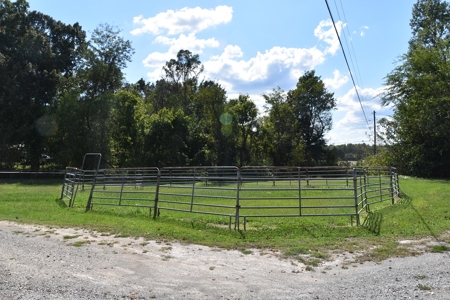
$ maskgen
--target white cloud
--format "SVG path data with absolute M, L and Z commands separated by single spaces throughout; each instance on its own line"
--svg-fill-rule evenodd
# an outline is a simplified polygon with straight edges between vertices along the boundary
M 163 36 L 158 36 L 153 42 L 170 46 L 168 52 L 176 55 L 180 49 L 186 49 L 196 54 L 201 54 L 204 48 L 208 47 L 211 48 L 218 47 L 219 43 L 216 39 L 212 38 L 206 39 L 197 39 L 194 33 L 187 35 L 182 34 L 177 38 L 171 38 Z
M 136 24 L 141 25 L 141 27 L 133 30 L 130 34 L 137 35 L 147 33 L 157 35 L 165 33 L 168 35 L 175 35 L 183 33 L 196 33 L 213 26 L 230 22 L 232 18 L 233 8 L 228 6 L 218 6 L 214 9 L 203 9 L 199 7 L 193 8 L 183 8 L 177 11 L 171 10 L 158 14 L 154 17 L 145 19 L 142 15 L 138 16 L 133 19 L 133 23 Z
M 235 60 L 243 55 L 242 50 L 237 46 L 227 46 L 224 51 L 220 56 L 214 56 L 208 61 L 204 63 L 205 67 L 209 75 L 232 81 L 252 82 L 265 81 L 274 76 L 287 76 L 294 80 L 296 75 L 295 70 L 308 70 L 313 68 L 324 61 L 323 53 L 316 48 L 305 49 L 299 48 L 295 48 L 275 47 L 262 53 L 258 52 L 255 57 L 245 60 Z
M 331 87 L 335 89 L 337 89 L 339 88 L 348 82 L 349 79 L 348 76 L 343 76 L 338 70 L 334 70 L 336 71 L 333 71 L 334 77 L 332 78 L 326 78 L 322 80 L 327 88 Z
M 162 74 L 161 68 L 169 60 L 176 57 L 177 52 L 181 49 L 186 49 L 195 54 L 201 54 L 208 48 L 218 48 L 223 47 L 222 53 L 208 58 L 202 57 L 205 70 L 201 77 L 217 81 L 226 89 L 228 94 L 260 94 L 266 92 L 268 87 L 273 88 L 279 86 L 286 89 L 294 86 L 298 79 L 305 71 L 313 69 L 324 62 L 327 54 L 335 54 L 339 47 L 339 42 L 336 36 L 335 30 L 331 21 L 321 21 L 313 33 L 318 39 L 321 45 L 308 48 L 290 48 L 279 46 L 275 46 L 267 50 L 255 52 L 255 56 L 244 59 L 244 51 L 237 45 L 221 45 L 216 38 L 198 39 L 196 33 L 208 27 L 229 22 L 232 18 L 233 8 L 226 6 L 219 6 L 214 9 L 187 8 L 177 11 L 169 11 L 159 14 L 152 18 L 145 19 L 141 16 L 135 18 L 135 24 L 142 24 L 141 28 L 134 30 L 132 34 L 151 33 L 157 35 L 152 43 L 168 46 L 167 52 L 152 52 L 143 61 L 144 66 L 154 69 L 147 74 L 150 81 L 158 80 Z M 338 87 L 346 83 L 348 78 L 336 71 L 333 79 L 327 79 L 327 86 Z M 339 33 L 345 25 L 339 21 L 336 25 Z
M 363 31 L 369 29 L 369 27 L 367 26 L 362 26 L 360 29 L 360 36 L 363 37 L 365 36 L 365 31 Z
M 314 31 L 314 35 L 325 42 L 329 44 L 329 47 L 324 50 L 325 54 L 329 53 L 334 55 L 340 46 L 339 40 L 336 34 L 336 31 L 331 20 L 322 20 L 319 24 Z M 346 25 L 341 21 L 336 22 L 336 28 L 340 36 L 342 30 Z
M 337 112 L 339 113 L 333 115 L 333 129 L 326 135 L 332 144 L 357 143 L 365 142 L 366 143 L 372 142 L 373 134 L 373 111 L 375 111 L 377 120 L 384 117 L 388 117 L 392 113 L 392 109 L 389 107 L 382 107 L 379 96 L 385 88 L 374 89 L 370 88 L 362 89 L 358 88 L 358 92 L 361 99 L 361 104 L 353 87 L 343 96 L 337 98 Z
M 374 110 L 379 110 L 388 109 L 390 108 L 382 108 L 379 96 L 385 88 L 380 88 L 376 89 L 370 88 L 360 89 L 362 88 L 357 87 L 360 98 L 359 100 L 354 88 L 353 87 L 343 96 L 337 98 L 337 105 L 340 110 L 351 111 L 362 111 L 361 104 L 366 112 L 366 114 Z

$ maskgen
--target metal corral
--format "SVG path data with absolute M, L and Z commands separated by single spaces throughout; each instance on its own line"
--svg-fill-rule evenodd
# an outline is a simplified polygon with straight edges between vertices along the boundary
M 367 168 L 323 167 L 231 167 L 196 167 L 144 168 L 111 169 L 99 170 L 94 178 L 86 210 L 92 209 L 96 205 L 145 207 L 149 209 L 149 213 L 156 217 L 163 211 L 176 211 L 223 216 L 228 218 L 230 229 L 234 219 L 235 229 L 240 229 L 240 224 L 243 220 L 244 228 L 248 218 L 271 217 L 330 216 L 349 216 L 356 219 L 356 223 L 360 224 L 360 212 L 369 211 L 371 204 L 387 201 L 394 203 L 395 197 L 399 196 L 398 175 L 396 169 L 389 167 Z

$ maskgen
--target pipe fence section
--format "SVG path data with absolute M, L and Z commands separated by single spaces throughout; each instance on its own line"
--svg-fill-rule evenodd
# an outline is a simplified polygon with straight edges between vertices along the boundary
M 76 196 L 78 190 L 79 184 L 82 180 L 83 176 L 83 170 L 76 168 L 71 167 L 67 167 L 65 171 L 63 185 L 62 187 L 60 199 L 62 200 L 66 198 L 67 200 L 68 198 L 68 205 L 69 207 L 73 207 L 73 206 Z
M 160 173 L 158 168 L 123 168 L 121 169 L 109 169 L 99 170 L 94 177 L 86 207 L 86 210 L 92 210 L 94 206 L 128 206 L 144 208 L 148 208 L 150 216 L 153 208 L 155 213 L 157 208 L 156 204 L 157 202 L 159 182 L 158 182 Z
M 186 167 L 110 169 L 98 170 L 94 175 L 86 210 L 92 209 L 96 206 L 129 206 L 149 209 L 149 214 L 156 218 L 164 211 L 168 212 L 173 211 L 227 217 L 229 229 L 234 222 L 234 229 L 240 229 L 242 222 L 245 230 L 248 218 L 281 217 L 342 216 L 350 216 L 351 220 L 356 219 L 356 224 L 360 225 L 360 214 L 370 211 L 370 206 L 381 202 L 390 201 L 394 203 L 395 199 L 400 193 L 397 170 L 391 167 L 365 168 L 323 167 L 245 167 L 226 166 L 222 167 Z M 72 207 L 77 190 L 63 194 L 72 195 Z M 70 175 L 66 176 L 76 184 L 77 180 Z M 68 169 L 68 175 L 74 170 Z

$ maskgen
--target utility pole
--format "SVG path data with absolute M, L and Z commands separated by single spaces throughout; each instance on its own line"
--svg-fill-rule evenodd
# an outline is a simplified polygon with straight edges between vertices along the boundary
M 373 111 L 373 115 L 374 129 L 374 154 L 375 156 L 377 151 L 376 150 L 376 119 L 375 117 L 376 113 L 377 112 Z

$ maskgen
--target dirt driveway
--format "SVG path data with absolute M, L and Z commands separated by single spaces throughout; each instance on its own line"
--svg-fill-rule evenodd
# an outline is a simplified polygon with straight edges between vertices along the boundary
M 390 259 L 379 264 L 371 262 L 361 264 L 351 263 L 352 257 L 349 253 L 337 254 L 330 260 L 310 271 L 297 261 L 281 259 L 278 253 L 268 251 L 252 250 L 248 255 L 236 250 L 226 250 L 195 245 L 184 245 L 174 242 L 159 242 L 130 238 L 120 238 L 79 229 L 24 225 L 4 221 L 0 221 L 0 299 L 292 299 L 450 299 L 450 257 L 448 252 L 423 254 L 415 257 Z

